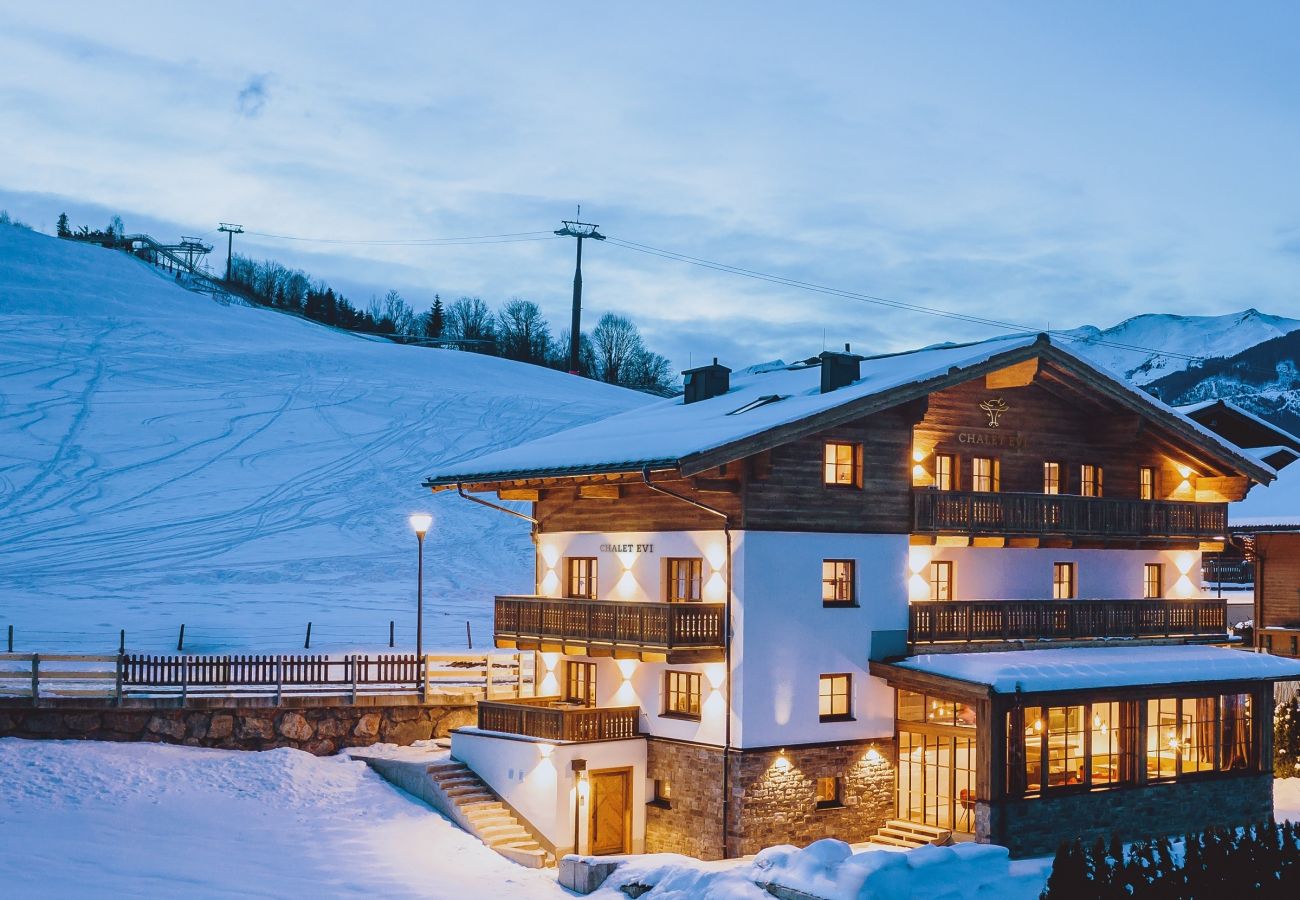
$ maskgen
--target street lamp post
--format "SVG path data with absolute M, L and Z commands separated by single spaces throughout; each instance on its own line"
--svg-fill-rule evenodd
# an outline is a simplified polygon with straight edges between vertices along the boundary
M 417 536 L 418 550 L 417 599 L 416 648 L 417 674 L 420 696 L 422 701 L 426 699 L 425 693 L 426 683 L 424 675 L 424 662 L 422 632 L 423 618 L 423 542 L 426 534 L 432 523 L 432 517 L 427 514 L 414 514 L 409 517 L 409 524 Z

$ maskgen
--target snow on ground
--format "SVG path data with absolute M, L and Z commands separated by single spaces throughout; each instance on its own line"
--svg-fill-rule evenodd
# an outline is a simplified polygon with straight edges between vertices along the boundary
M 526 523 L 446 495 L 431 497 L 419 482 L 443 464 L 632 408 L 650 397 L 556 372 L 468 353 L 412 347 L 351 335 L 268 310 L 226 305 L 177 287 L 168 276 L 125 254 L 0 226 L 0 547 L 0 627 L 16 625 L 18 649 L 112 651 L 123 627 L 131 650 L 174 651 L 178 626 L 185 623 L 188 652 L 301 649 L 306 621 L 313 621 L 313 648 L 386 648 L 389 619 L 397 620 L 399 642 L 413 644 L 416 542 L 405 521 L 410 511 L 429 510 L 437 518 L 426 544 L 426 647 L 463 650 L 467 618 L 480 648 L 490 641 L 491 595 L 531 590 L 532 553 Z
M 1275 820 L 1280 821 L 1295 821 L 1300 822 L 1300 777 L 1292 777 L 1274 780 L 1274 800 Z
M 319 758 L 288 748 L 257 753 L 207 750 L 160 745 L 0 740 L 0 884 L 8 897 L 348 897 L 495 898 L 528 900 L 569 895 L 555 883 L 553 871 L 529 870 L 503 859 L 431 809 L 387 784 L 360 762 L 341 757 Z

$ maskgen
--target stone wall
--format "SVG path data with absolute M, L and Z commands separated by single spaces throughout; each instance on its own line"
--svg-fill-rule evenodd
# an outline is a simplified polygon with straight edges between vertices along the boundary
M 1269 819 L 1273 811 L 1273 775 L 1255 773 L 1098 791 L 1043 798 L 1031 798 L 977 804 L 976 821 L 978 839 L 1008 846 L 1013 857 L 1021 857 L 1052 854 L 1063 840 L 1081 837 L 1086 844 L 1116 832 L 1122 841 L 1169 835 L 1179 835 L 1213 826 L 1235 826 Z
M 747 855 L 772 845 L 787 843 L 803 846 L 826 836 L 852 842 L 864 841 L 894 814 L 893 740 L 874 742 L 795 747 L 779 751 L 732 751 L 731 804 L 728 832 L 729 856 Z M 646 852 L 676 852 L 708 859 L 721 858 L 722 762 L 720 749 L 653 739 L 648 740 L 648 778 L 668 781 L 671 793 L 668 809 L 651 804 L 647 811 Z M 841 806 L 819 809 L 816 800 L 817 777 L 842 778 Z
M 36 707 L 22 701 L 0 705 L 0 735 L 36 739 L 73 739 L 160 742 L 224 749 L 251 750 L 291 747 L 318 755 L 330 755 L 345 747 L 362 746 L 383 742 L 404 745 L 434 737 L 446 737 L 453 728 L 475 724 L 474 705 L 420 705 L 409 703 L 369 703 L 353 705 L 308 699 L 286 699 L 278 706 L 263 702 L 226 700 L 217 704 L 210 700 L 181 707 L 173 701 L 126 701 L 119 707 L 100 701 L 47 701 Z

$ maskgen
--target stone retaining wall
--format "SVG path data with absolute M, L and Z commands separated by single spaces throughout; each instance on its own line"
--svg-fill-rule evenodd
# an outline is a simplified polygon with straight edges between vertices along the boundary
M 174 701 L 129 701 L 118 707 L 101 701 L 44 701 L 37 707 L 23 702 L 0 704 L 0 735 L 36 739 L 72 739 L 161 742 L 222 749 L 255 750 L 290 747 L 318 755 L 330 755 L 343 748 L 378 743 L 410 744 L 418 740 L 447 736 L 453 728 L 475 724 L 475 705 L 420 705 L 407 702 L 369 702 L 361 704 L 322 703 L 320 698 L 286 699 L 278 706 L 263 702 L 215 701 L 208 699 L 200 705 L 177 706 Z

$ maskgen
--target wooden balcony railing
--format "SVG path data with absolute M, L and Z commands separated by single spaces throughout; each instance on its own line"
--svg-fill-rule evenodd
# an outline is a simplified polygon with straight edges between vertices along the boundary
M 724 643 L 725 605 L 713 603 L 632 602 L 510 596 L 496 598 L 494 624 L 498 643 L 519 646 L 572 643 L 598 647 L 603 650 L 620 648 L 654 654 L 674 656 L 683 661 L 693 656 L 701 661 L 720 659 Z
M 1226 601 L 1220 599 L 1192 600 L 1151 599 L 1147 600 L 1017 600 L 915 601 L 909 604 L 909 641 L 913 644 L 955 642 L 1041 640 L 1076 640 L 1102 638 L 1223 637 L 1227 632 Z
M 480 729 L 556 741 L 581 742 L 619 740 L 639 737 L 639 707 L 602 708 L 561 704 L 558 696 L 506 701 L 481 701 L 478 705 L 478 725 Z
M 952 532 L 964 534 L 1019 535 L 1053 535 L 1134 538 L 1189 538 L 1206 539 L 1226 535 L 1227 504 L 1099 498 L 1060 494 L 963 492 L 922 488 L 914 491 L 914 530 L 921 533 Z

